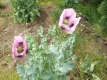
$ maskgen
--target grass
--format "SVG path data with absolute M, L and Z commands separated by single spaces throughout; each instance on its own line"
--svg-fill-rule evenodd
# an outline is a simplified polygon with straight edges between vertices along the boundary
M 101 80 L 106 80 L 107 78 L 106 73 L 107 75 L 106 71 L 107 73 L 107 62 L 106 58 L 100 50 L 102 50 L 101 44 L 99 44 L 102 38 L 101 27 L 97 26 L 91 26 L 92 28 L 92 30 L 89 29 L 89 26 L 84 28 L 84 29 L 81 34 L 81 31 L 80 33 L 81 26 L 78 26 L 76 32 L 75 32 L 77 36 L 76 39 L 76 43 L 75 41 L 73 51 L 77 56 L 77 64 L 76 71 L 77 71 L 79 72 L 75 72 L 75 70 L 72 72 L 71 73 L 75 75 L 78 73 L 79 76 L 76 76 L 81 78 L 79 79 L 75 79 L 77 80 L 81 80 L 91 77 L 89 76 L 88 76 L 82 72 L 81 71 L 80 66 L 80 62 L 84 60 L 83 59 L 87 56 L 85 55 L 89 55 L 90 59 L 90 63 L 93 63 L 95 61 L 99 61 L 99 62 L 95 67 L 95 69 L 92 73 L 96 74 Z M 98 35 L 99 37 L 99 38 L 97 37 Z M 86 33 L 89 32 L 88 34 Z
M 17 73 L 15 69 L 6 70 L 0 67 L 0 80 L 20 80 L 20 78 Z
M 96 75 L 102 80 L 106 80 L 107 79 L 106 75 L 107 69 L 106 71 L 107 67 L 106 60 L 104 59 L 102 55 L 88 54 L 90 58 L 90 63 L 96 62 L 94 61 L 100 61 L 95 67 L 93 71 L 91 73 Z M 70 78 L 73 78 L 75 80 L 87 80 L 87 79 L 92 77 L 90 76 L 85 73 L 81 71 L 80 62 L 82 62 L 85 57 L 84 55 L 84 58 L 80 58 L 78 57 L 79 60 L 77 60 L 77 64 L 76 68 L 72 71 L 71 71 L 69 75 L 72 77 Z M 87 55 L 86 53 L 85 55 Z M 103 64 L 102 65 L 102 63 L 103 63 Z M 90 64 L 90 65 L 91 65 L 92 64 Z M 93 79 L 92 78 L 92 80 L 93 80 Z
M 2 58 L 1 57 L 2 61 L 0 61 L 0 80 L 20 80 L 20 77 L 18 75 L 13 62 L 11 57 L 9 53 L 5 51 Z
M 91 76 L 88 76 L 82 72 L 81 73 L 80 62 L 84 61 L 82 60 L 87 56 L 85 55 L 89 55 L 90 59 L 90 63 L 93 63 L 95 61 L 99 61 L 99 62 L 95 67 L 95 69 L 92 73 L 96 74 L 99 78 L 100 77 L 101 80 L 106 80 L 107 78 L 106 73 L 107 75 L 106 71 L 107 73 L 107 65 L 106 58 L 101 54 L 103 53 L 98 53 L 98 49 L 101 49 L 101 46 L 95 48 L 95 46 L 94 49 L 89 49 L 94 46 L 91 45 L 95 44 L 95 42 L 90 41 L 91 37 L 90 38 L 86 37 L 85 38 L 81 37 L 78 37 L 81 35 L 78 35 L 76 39 L 76 41 L 74 45 L 74 52 L 77 56 L 77 66 L 75 70 L 71 72 L 72 74 L 73 75 L 79 74 L 78 75 L 80 76 L 76 76 L 77 77 L 78 77 L 80 78 L 75 80 L 83 80 L 90 77 Z M 74 78 L 75 76 L 73 76 Z
M 59 19 L 60 13 L 61 15 L 61 10 L 53 10 L 51 13 L 52 18 L 54 23 L 57 23 Z
M 85 5 L 79 4 L 78 5 L 74 5 L 74 7 L 72 8 L 76 9 L 76 11 L 80 13 L 81 12 L 85 19 L 92 24 L 95 24 L 100 23 L 98 21 L 100 17 L 100 15 L 97 11 L 96 7 L 90 4 Z

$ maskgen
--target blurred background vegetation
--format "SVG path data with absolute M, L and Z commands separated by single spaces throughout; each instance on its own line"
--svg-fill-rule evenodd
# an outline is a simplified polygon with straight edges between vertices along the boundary
M 54 14 L 53 18 L 56 19 L 58 19 L 58 12 L 60 14 L 61 13 L 60 10 L 62 9 L 63 10 L 65 8 L 73 8 L 77 11 L 76 12 L 83 14 L 82 15 L 86 20 L 87 21 L 91 23 L 91 24 L 96 26 L 100 26 L 102 30 L 102 33 L 105 37 L 107 34 L 107 22 L 106 24 L 107 18 L 107 3 L 106 5 L 107 1 L 107 0 L 58 0 L 60 1 L 55 0 L 54 3 L 60 8 L 52 12 L 53 16 Z M 57 20 L 53 20 L 55 21 Z

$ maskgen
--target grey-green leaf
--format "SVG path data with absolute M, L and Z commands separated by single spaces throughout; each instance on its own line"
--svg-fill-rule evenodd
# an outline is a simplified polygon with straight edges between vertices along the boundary
M 99 61 L 95 61 L 95 62 L 91 64 L 90 69 L 90 71 L 93 71 L 96 64 L 98 64 Z
M 17 68 L 16 66 L 17 70 L 17 71 L 19 75 L 19 76 L 23 77 L 25 73 L 24 66 L 22 65 L 17 64 Z
M 50 45 L 50 51 L 55 54 L 59 53 L 58 52 L 58 48 L 52 45 L 51 47 Z
M 66 76 L 67 75 L 62 75 L 61 78 L 61 80 L 68 80 Z
M 75 60 L 77 56 L 76 55 L 75 53 L 72 57 L 72 60 Z
M 42 79 L 45 80 L 49 80 L 51 78 L 52 74 L 50 71 L 45 71 L 47 72 L 43 72 L 41 76 Z
M 100 80 L 100 79 L 97 75 L 93 74 L 92 73 L 93 80 Z

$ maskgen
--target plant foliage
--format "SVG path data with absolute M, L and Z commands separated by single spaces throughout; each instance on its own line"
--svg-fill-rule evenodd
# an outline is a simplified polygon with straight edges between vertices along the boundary
M 68 8 L 73 7 L 74 4 L 78 4 L 79 2 L 79 0 L 65 0 L 64 4 L 65 2 L 64 6 L 67 8 L 68 7 L 70 7 Z
M 27 56 L 28 62 L 24 65 L 17 65 L 17 69 L 18 73 L 22 80 L 67 80 L 66 74 L 75 67 L 76 63 L 73 61 L 76 59 L 76 55 L 74 54 L 72 54 L 72 50 L 73 44 L 75 41 L 75 35 L 72 35 L 66 40 L 61 43 L 57 43 L 59 42 L 57 39 L 56 31 L 56 27 L 55 25 L 48 30 L 48 34 L 44 35 L 43 34 L 43 27 L 40 27 L 40 30 L 38 30 L 38 35 L 35 37 L 30 35 L 29 34 L 27 38 L 29 49 L 29 54 Z M 50 40 L 50 36 L 51 37 L 54 36 L 53 39 Z
M 100 22 L 100 26 L 101 26 L 104 34 L 107 34 L 107 0 L 106 0 L 102 1 L 102 2 L 98 8 L 98 11 L 101 15 L 100 21 L 98 22 Z
M 95 67 L 99 62 L 100 61 L 96 61 L 90 64 L 90 59 L 88 55 L 87 55 L 82 63 L 81 61 L 80 63 L 81 71 L 87 75 L 88 77 L 88 79 L 95 80 L 100 80 L 100 78 L 96 75 L 93 73 Z
M 26 23 L 32 21 L 34 21 L 38 15 L 40 18 L 39 6 L 37 2 L 39 1 L 37 0 L 11 0 L 11 3 L 14 10 L 14 14 L 15 20 L 16 20 L 22 23 Z

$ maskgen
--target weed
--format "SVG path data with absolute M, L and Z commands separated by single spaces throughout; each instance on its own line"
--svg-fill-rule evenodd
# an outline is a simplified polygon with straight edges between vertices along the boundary
M 90 63 L 90 59 L 88 55 L 86 55 L 85 59 L 81 62 L 80 63 L 80 71 L 81 71 L 86 75 L 88 79 L 92 79 L 99 80 L 101 79 L 96 75 L 93 73 L 95 66 L 96 65 L 100 62 L 99 61 L 95 61 L 92 63 Z
M 106 80 L 107 76 L 106 78 L 107 66 L 106 60 L 101 52 L 100 54 L 98 50 L 102 49 L 101 48 L 101 46 L 94 47 L 96 42 L 96 41 L 93 40 L 93 37 L 94 39 L 96 35 L 102 36 L 100 27 L 98 25 L 97 27 L 95 26 L 93 30 L 94 30 L 94 33 L 93 34 L 95 35 L 85 36 L 86 35 L 85 32 L 88 32 L 86 31 L 90 29 L 85 29 L 87 30 L 81 33 L 80 32 L 76 32 L 77 36 L 76 39 L 76 43 L 75 41 L 73 51 L 77 56 L 77 63 L 78 63 L 76 68 L 72 73 L 71 71 L 71 75 L 74 75 L 79 74 L 75 77 L 77 77 L 81 78 L 76 80 L 83 80 L 87 78 L 91 78 L 94 77 L 92 78 L 96 77 L 96 76 L 92 74 L 93 75 L 88 75 L 82 72 L 81 73 L 80 66 L 80 62 L 82 62 L 86 55 L 89 55 L 90 59 L 89 63 L 91 66 L 91 62 L 92 63 L 95 61 L 99 61 L 99 63 L 95 66 L 94 71 L 91 72 L 95 74 L 102 80 Z M 76 70 L 77 72 L 74 71 Z

